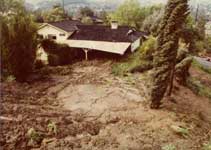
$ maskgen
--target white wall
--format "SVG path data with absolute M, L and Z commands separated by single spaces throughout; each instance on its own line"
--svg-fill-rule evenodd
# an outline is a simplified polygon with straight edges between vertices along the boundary
M 41 46 L 40 49 L 39 47 L 36 53 L 36 60 L 40 60 L 45 64 L 47 65 L 49 63 L 48 60 L 48 55 Z
M 53 27 L 49 25 L 46 25 L 46 26 L 42 28 L 39 30 L 38 29 L 38 34 L 41 35 L 43 35 L 45 39 L 46 38 L 47 38 L 50 33 L 50 35 L 54 35 L 58 38 L 54 41 L 59 42 L 63 41 L 67 39 L 71 33 L 68 33 Z M 65 34 L 65 36 L 61 36 L 60 34 Z
M 140 38 L 138 39 L 133 43 L 131 45 L 131 51 L 134 52 L 140 45 L 141 39 Z

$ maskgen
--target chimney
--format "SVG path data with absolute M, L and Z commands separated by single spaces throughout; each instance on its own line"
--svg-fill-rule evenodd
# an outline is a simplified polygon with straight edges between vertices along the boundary
M 118 29 L 118 22 L 116 21 L 112 21 L 111 24 L 111 29 Z

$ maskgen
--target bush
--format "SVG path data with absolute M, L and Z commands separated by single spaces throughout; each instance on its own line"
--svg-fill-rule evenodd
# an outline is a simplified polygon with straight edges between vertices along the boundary
M 206 49 L 206 47 L 204 41 L 196 41 L 195 44 L 195 52 L 200 53 L 205 53 Z
M 187 83 L 188 87 L 194 92 L 199 95 L 202 96 L 209 97 L 207 98 L 211 99 L 211 89 L 208 87 L 207 87 L 200 82 L 200 81 L 195 78 L 188 78 Z
M 128 73 L 141 72 L 143 72 L 152 68 L 153 56 L 153 54 L 156 48 L 156 38 L 152 37 L 149 37 L 149 39 L 143 43 L 141 47 L 134 53 L 127 58 L 121 62 L 113 65 L 112 70 L 113 74 L 116 75 L 120 75 L 120 76 L 124 75 Z
M 48 61 L 50 66 L 56 66 L 60 65 L 60 60 L 58 55 L 53 54 L 49 54 L 48 57 Z
M 211 37 L 207 37 L 205 40 L 205 44 L 207 53 L 211 53 Z
M 42 60 L 36 60 L 35 63 L 35 69 L 40 69 L 44 67 L 45 65 Z
M 45 51 L 46 52 L 47 52 L 49 56 L 48 57 L 49 65 L 55 66 L 60 65 L 66 65 L 71 63 L 77 59 L 81 57 L 80 56 L 81 51 L 78 49 L 70 48 L 68 45 L 64 44 L 58 44 L 53 41 L 46 39 L 41 42 L 41 45 Z

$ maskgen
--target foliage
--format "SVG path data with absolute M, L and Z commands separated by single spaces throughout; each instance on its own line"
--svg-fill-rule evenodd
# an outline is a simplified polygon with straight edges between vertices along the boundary
M 210 99 L 211 99 L 211 89 L 208 87 L 202 84 L 198 79 L 194 78 L 190 78 L 192 77 L 188 78 L 187 82 L 187 86 L 194 92 L 199 95 L 207 97 Z
M 31 143 L 37 143 L 41 142 L 42 138 L 41 134 L 37 132 L 34 128 L 30 128 L 27 132 L 27 135 L 30 140 Z
M 10 0 L 8 4 L 6 1 L 1 1 L 3 4 L 5 8 L 1 10 L 1 20 L 3 21 L 1 25 L 2 29 L 3 29 L 2 34 L 4 35 L 1 42 L 1 52 L 4 58 L 3 61 L 3 66 L 5 70 L 14 75 L 17 81 L 24 81 L 27 77 L 32 71 L 36 52 L 35 52 L 37 47 L 36 34 L 36 26 L 33 24 L 31 16 L 27 14 L 22 1 L 12 0 Z
M 151 108 L 159 108 L 161 101 L 165 94 L 168 86 L 172 81 L 173 72 L 175 65 L 177 53 L 179 38 L 179 33 L 181 30 L 186 18 L 188 14 L 187 12 L 188 10 L 188 1 L 186 0 L 169 0 L 167 5 L 159 32 L 158 41 L 158 48 L 156 52 L 155 50 L 153 64 L 154 67 L 153 71 L 151 87 L 151 91 L 149 97 L 152 103 L 151 104 Z
M 143 43 L 141 47 L 134 53 L 124 60 L 122 61 L 124 62 L 118 63 L 113 65 L 112 70 L 113 74 L 121 76 L 131 72 L 142 72 L 148 70 L 152 68 L 152 63 L 153 57 L 152 55 L 156 48 L 156 38 L 152 37 L 149 37 L 149 39 Z
M 7 30 L 9 30 L 7 25 L 6 22 L 5 18 L 4 18 L 0 16 L 0 46 L 1 62 L 1 66 L 2 80 L 11 73 L 9 59 L 9 54 L 8 43 L 9 33 L 8 35 L 9 31 Z
M 67 14 L 64 13 L 63 8 L 59 5 L 54 6 L 51 10 L 46 11 L 42 13 L 42 18 L 43 18 L 45 22 L 53 22 L 65 20 L 69 19 Z
M 34 62 L 36 54 L 37 43 L 36 39 L 36 28 L 34 24 L 33 24 L 30 16 L 26 16 L 24 12 L 22 12 L 14 16 L 14 22 L 11 23 L 10 27 L 11 33 L 9 41 L 10 58 L 9 58 L 11 66 L 12 73 L 13 73 L 18 81 L 24 81 L 28 75 L 32 72 Z
M 163 145 L 162 150 L 176 150 L 176 148 L 173 144 L 169 144 L 164 146 Z
M 211 150 L 211 142 L 209 143 L 203 144 L 203 146 L 202 150 Z
M 204 52 L 205 48 L 206 50 L 205 35 L 205 22 L 206 24 L 205 17 L 203 15 L 199 16 L 199 20 L 198 18 L 197 22 L 195 21 L 192 15 L 189 15 L 186 20 L 184 28 L 181 33 L 182 36 L 181 37 L 185 43 L 189 45 L 189 49 L 188 49 L 191 53 L 196 54 L 201 53 L 199 52 Z
M 47 51 L 48 55 L 49 60 L 48 60 L 50 65 L 55 66 L 60 65 L 64 65 L 72 63 L 74 60 L 80 57 L 81 51 L 78 49 L 74 49 L 69 47 L 68 45 L 64 44 L 58 44 L 51 40 L 46 39 L 41 42 L 41 45 L 45 51 L 46 53 Z
M 104 24 L 109 24 L 109 14 L 105 11 L 101 11 L 99 15 L 99 19 L 100 18 L 103 20 Z
M 180 46 L 177 53 L 176 63 L 178 64 L 179 63 L 188 56 L 188 51 L 184 46 L 183 48 L 180 44 Z
M 83 17 L 93 17 L 94 15 L 94 11 L 90 8 L 86 6 L 87 7 L 84 7 L 80 8 L 79 13 L 80 11 L 80 15 Z
M 197 53 L 201 52 L 205 52 L 205 43 L 202 41 L 196 41 L 195 44 L 195 51 L 193 52 L 199 52 Z
M 90 17 L 86 16 L 82 18 L 81 21 L 83 23 L 89 25 L 93 24 L 93 21 Z
M 35 69 L 40 69 L 44 67 L 45 65 L 42 60 L 36 60 L 34 65 L 35 67 Z
M 49 134 L 50 133 L 57 134 L 57 126 L 55 122 L 50 122 L 47 127 L 48 129 Z
M 207 39 L 206 37 L 204 42 L 205 48 L 207 53 L 211 53 L 211 37 L 207 37 Z
M 189 76 L 189 69 L 191 66 L 191 65 L 193 58 L 191 57 L 187 57 L 185 58 L 175 66 L 175 75 L 177 80 L 179 84 L 185 85 L 186 83 L 186 81 Z
M 141 9 L 140 4 L 137 0 L 125 0 L 125 2 L 121 5 L 119 7 L 116 11 L 109 16 L 111 21 L 119 21 L 117 22 L 121 25 L 128 25 L 133 27 L 140 28 L 145 16 L 144 15 L 143 9 Z
M 157 36 L 158 32 L 159 26 L 161 22 L 163 15 L 164 12 L 162 8 L 161 10 L 156 11 L 155 10 L 152 14 L 145 18 L 144 22 L 143 20 L 142 30 L 155 36 Z

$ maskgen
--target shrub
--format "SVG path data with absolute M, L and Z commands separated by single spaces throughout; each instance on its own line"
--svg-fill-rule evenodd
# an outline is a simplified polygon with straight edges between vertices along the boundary
M 70 48 L 68 45 L 64 44 L 58 44 L 53 41 L 46 39 L 41 42 L 41 45 L 45 51 L 46 52 L 48 53 L 49 57 L 49 65 L 55 66 L 58 65 L 64 65 L 72 63 L 75 60 L 79 58 L 80 58 L 80 52 L 82 52 L 78 49 Z
M 207 87 L 200 82 L 200 81 L 195 78 L 188 78 L 187 82 L 187 86 L 194 92 L 199 95 L 202 96 L 209 97 L 207 98 L 211 99 L 211 89 L 208 87 Z
M 176 150 L 176 148 L 173 144 L 169 144 L 164 146 L 163 145 L 162 150 Z
M 204 41 L 196 41 L 195 44 L 195 52 L 202 53 L 204 53 L 206 49 Z
M 152 37 L 149 37 L 149 39 L 143 43 L 141 47 L 134 53 L 132 54 L 127 58 L 121 62 L 113 65 L 112 70 L 112 71 L 115 75 L 119 75 L 121 76 L 131 72 L 131 73 L 138 72 L 142 72 L 148 70 L 152 68 L 153 54 L 156 48 L 156 38 Z
M 205 40 L 205 44 L 207 53 L 211 53 L 211 37 L 207 37 Z
M 35 63 L 35 69 L 40 69 L 44 67 L 45 66 L 42 60 L 36 60 Z
M 48 54 L 48 61 L 50 66 L 56 66 L 60 65 L 60 60 L 58 55 L 54 54 Z

